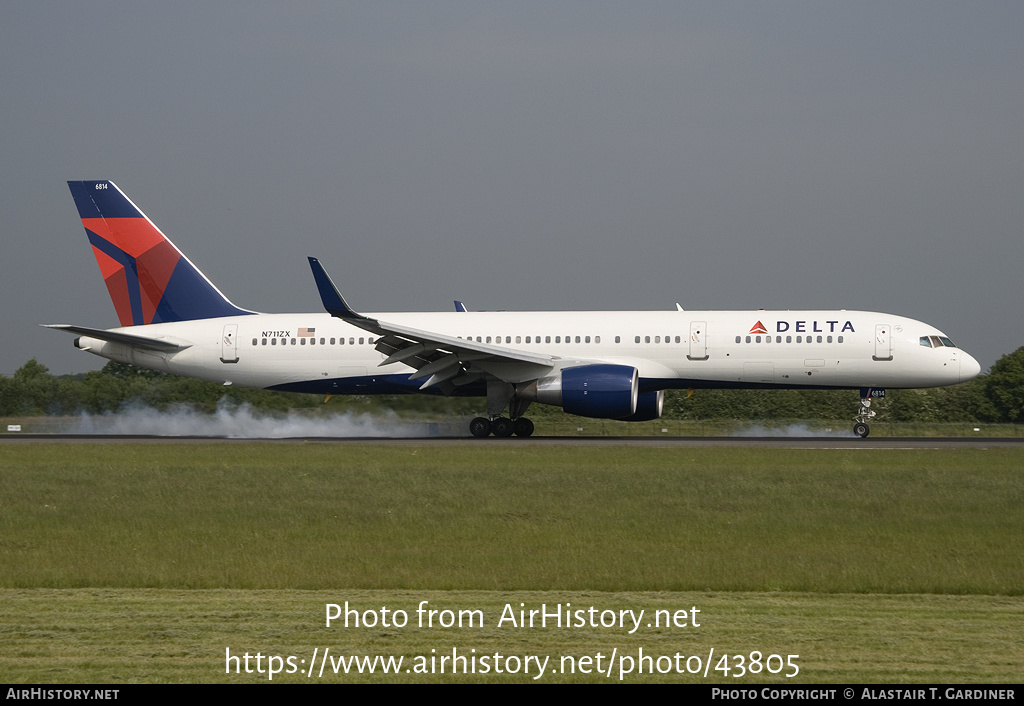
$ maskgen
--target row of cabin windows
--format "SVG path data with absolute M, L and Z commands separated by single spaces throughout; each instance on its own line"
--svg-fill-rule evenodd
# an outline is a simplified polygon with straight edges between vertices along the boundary
M 252 338 L 252 345 L 308 345 L 325 345 L 345 345 L 374 345 L 374 337 L 313 338 L 300 337 L 298 338 Z M 523 336 L 485 336 L 467 336 L 465 340 L 487 343 L 514 343 L 519 344 L 524 342 Z M 673 343 L 678 344 L 682 342 L 681 336 L 634 336 L 634 341 L 637 345 L 642 341 L 647 344 Z M 833 336 L 804 336 L 798 336 L 794 337 L 796 343 L 833 343 Z M 601 343 L 601 336 L 578 336 L 564 336 L 564 343 Z M 921 345 L 937 347 L 944 345 L 952 346 L 951 342 L 943 338 L 940 343 L 938 337 L 930 337 L 937 340 L 933 343 L 926 337 L 921 337 Z M 772 343 L 772 336 L 756 336 L 746 335 L 745 343 L 761 343 L 763 338 L 765 343 Z M 543 336 L 543 343 L 563 343 L 563 336 Z M 542 342 L 541 336 L 525 336 L 525 344 Z M 786 343 L 792 343 L 794 336 L 788 335 L 784 337 Z M 783 336 L 775 336 L 775 343 L 783 343 Z M 735 343 L 744 343 L 744 337 L 736 336 Z M 841 335 L 836 338 L 838 343 L 844 343 L 844 337 Z M 615 336 L 615 343 L 621 343 L 621 336 Z
M 308 345 L 317 345 L 318 339 L 314 337 L 310 338 L 302 337 L 297 338 L 252 338 L 252 346 L 263 345 Z M 321 337 L 319 340 L 319 345 L 330 345 L 347 345 L 356 345 L 373 344 L 375 339 L 372 337 L 358 337 L 360 338 L 351 337 L 347 339 L 343 337 L 337 339 L 333 337 L 328 339 Z
M 811 336 L 804 337 L 799 335 L 795 337 L 795 343 L 833 343 L 833 336 L 829 335 L 824 337 L 820 335 L 815 337 Z M 763 337 L 760 335 L 754 336 L 748 335 L 744 338 L 746 343 L 761 343 L 763 338 L 765 343 L 773 343 L 772 336 L 768 335 Z M 785 343 L 793 343 L 793 336 L 788 334 L 785 338 Z M 744 341 L 742 336 L 736 336 L 734 341 L 738 344 Z M 783 343 L 783 336 L 776 336 L 774 342 L 779 343 Z M 840 344 L 844 342 L 844 338 L 841 334 L 836 340 Z
M 653 336 L 653 343 L 657 344 L 662 343 L 662 336 Z M 652 336 L 643 336 L 643 342 L 648 344 L 652 342 Z M 666 335 L 664 338 L 664 343 L 672 343 L 672 336 Z M 638 344 L 641 343 L 641 337 L 635 335 L 634 342 Z M 682 340 L 680 336 L 674 336 L 674 342 L 678 344 Z M 616 337 L 616 342 L 618 342 L 618 337 Z
M 563 343 L 563 336 L 525 336 L 525 341 L 523 336 L 507 336 L 487 336 L 466 336 L 464 340 L 474 341 L 482 343 L 513 343 L 520 344 L 525 342 L 527 344 L 534 343 Z M 601 343 L 601 336 L 576 336 L 564 336 L 564 342 L 567 343 L 587 343 Z M 616 342 L 619 342 L 619 337 L 616 337 Z M 464 339 L 460 336 L 457 338 Z
M 562 343 L 564 338 L 564 343 L 601 343 L 601 336 L 580 336 L 538 336 L 534 337 L 526 336 L 524 341 L 522 336 L 497 336 L 493 337 L 467 336 L 464 340 L 474 341 L 484 343 L 508 343 L 524 343 Z M 652 336 L 642 336 L 636 335 L 633 342 L 638 344 L 642 342 L 648 344 L 653 343 L 657 344 L 673 342 L 679 344 L 684 341 L 680 335 Z M 614 343 L 622 343 L 621 335 L 614 338 Z
M 524 341 L 522 336 L 497 336 L 493 337 L 467 336 L 465 340 L 487 343 L 513 343 L 519 344 L 524 342 L 528 344 L 533 343 L 562 343 L 564 338 L 564 343 L 601 343 L 601 336 L 552 336 L 526 336 Z M 633 337 L 636 344 L 643 342 L 648 344 L 652 343 L 671 343 L 673 339 L 672 335 L 660 336 L 638 336 Z M 682 342 L 682 337 L 676 334 L 673 341 L 678 344 Z M 621 336 L 616 335 L 614 339 L 615 343 L 622 343 Z
M 317 338 L 252 338 L 252 345 L 308 345 L 317 345 Z M 520 344 L 524 342 L 524 337 L 520 336 L 485 336 L 467 336 L 465 340 L 487 343 L 513 343 Z M 525 344 L 540 343 L 554 343 L 559 344 L 563 342 L 563 336 L 537 336 L 525 336 Z M 601 343 L 601 336 L 577 336 L 564 336 L 564 343 Z M 348 345 L 353 345 L 374 344 L 374 338 L 351 337 L 347 339 Z M 345 345 L 347 340 L 343 337 L 338 339 L 332 338 L 328 339 L 321 337 L 319 341 L 319 345 L 333 345 Z M 662 343 L 662 336 L 653 336 L 654 343 Z M 647 335 L 643 339 L 645 343 L 652 343 L 652 337 Z M 669 344 L 672 340 L 672 336 L 664 336 L 664 342 Z M 635 336 L 635 343 L 641 343 L 641 336 Z M 675 336 L 675 343 L 681 343 L 681 336 Z M 620 343 L 622 338 L 616 335 L 615 342 Z

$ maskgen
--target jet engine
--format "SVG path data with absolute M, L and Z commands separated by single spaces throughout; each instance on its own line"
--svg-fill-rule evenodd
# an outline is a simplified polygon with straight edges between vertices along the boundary
M 622 418 L 622 421 L 637 422 L 657 420 L 662 416 L 664 403 L 664 391 L 660 390 L 653 392 L 643 393 L 639 395 L 635 413 L 627 417 Z
M 540 379 L 530 384 L 519 393 L 523 398 L 560 407 L 567 413 L 593 418 L 626 419 L 637 413 L 639 393 L 639 378 L 637 369 L 631 366 L 608 364 L 593 364 L 562 369 L 558 374 Z

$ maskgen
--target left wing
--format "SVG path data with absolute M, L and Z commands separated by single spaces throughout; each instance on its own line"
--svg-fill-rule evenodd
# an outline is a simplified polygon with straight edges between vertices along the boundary
M 409 379 L 426 379 L 419 389 L 437 386 L 446 393 L 461 385 L 491 377 L 510 383 L 517 383 L 535 380 L 549 373 L 558 363 L 558 357 L 537 354 L 482 343 L 378 320 L 358 313 L 350 308 L 317 258 L 309 257 L 310 266 L 326 311 L 335 317 L 377 335 L 376 349 L 388 357 L 379 365 L 401 363 L 416 369 Z

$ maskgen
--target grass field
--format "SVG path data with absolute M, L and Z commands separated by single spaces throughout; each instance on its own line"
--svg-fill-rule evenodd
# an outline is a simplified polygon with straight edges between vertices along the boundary
M 630 681 L 825 682 L 1019 681 L 1024 665 L 1024 481 L 1021 470 L 1024 452 L 1012 449 L 940 451 L 489 447 L 485 445 L 408 447 L 256 443 L 164 445 L 44 444 L 0 446 L 0 682 L 261 681 L 266 674 L 225 674 L 225 650 L 312 658 L 314 647 L 344 654 L 434 656 L 476 648 L 479 654 L 581 656 L 601 653 L 671 655 L 800 654 L 798 676 L 733 673 L 629 675 Z M 521 603 L 640 611 L 701 609 L 700 628 L 516 628 L 495 626 L 506 603 L 518 610 Z M 412 617 L 407 627 L 324 628 L 325 604 L 349 601 L 361 610 L 405 609 Z M 412 624 L 420 601 L 455 610 L 480 609 L 485 627 L 422 627 Z M 329 675 L 330 680 L 530 681 L 535 674 L 384 675 Z M 597 674 L 552 672 L 543 681 L 608 681 Z M 306 681 L 298 671 L 274 679 Z

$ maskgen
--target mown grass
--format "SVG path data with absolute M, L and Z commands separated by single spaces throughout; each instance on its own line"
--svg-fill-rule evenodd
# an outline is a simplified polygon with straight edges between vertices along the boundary
M 1024 499 L 1020 450 L 850 450 L 539 448 L 337 446 L 312 444 L 34 446 L 0 447 L 0 587 L 305 588 L 660 591 L 690 590 L 1024 594 L 1024 538 L 1020 512 Z
M 1024 550 L 1022 450 L 803 450 L 712 448 L 338 446 L 321 443 L 199 444 L 166 445 L 69 444 L 0 445 L 0 681 L 259 681 L 259 675 L 224 675 L 224 649 L 306 655 L 316 646 L 367 653 L 414 655 L 459 648 L 553 655 L 644 647 L 653 651 L 759 651 L 802 654 L 800 681 L 868 682 L 1014 681 L 1024 666 Z M 699 606 L 706 621 L 700 630 L 640 631 L 491 630 L 487 632 L 323 628 L 323 603 L 353 601 L 370 610 L 385 604 L 412 610 L 424 600 L 497 614 L 505 601 L 639 608 Z M 559 675 L 560 680 L 598 681 L 594 675 Z M 491 675 L 485 679 L 530 681 L 528 677 Z
M 736 687 L 762 683 L 1019 683 L 1024 647 L 1019 628 L 1024 612 L 1021 601 L 1009 597 L 706 592 L 660 593 L 419 591 L 411 592 L 374 590 L 296 591 L 113 589 L 0 589 L 0 681 L 31 683 L 268 683 L 267 655 L 296 656 L 297 671 L 275 675 L 274 683 L 447 682 L 533 682 L 537 673 L 433 674 L 404 673 L 414 659 L 459 654 L 550 657 L 546 674 L 538 682 L 652 683 L 657 682 L 725 683 Z M 602 609 L 684 610 L 698 607 L 700 628 L 646 628 L 646 623 L 632 635 L 618 628 L 519 628 L 495 625 L 506 604 L 537 608 L 565 603 Z M 641 647 L 645 655 L 713 658 L 709 675 L 681 673 L 619 675 L 620 660 L 613 662 L 611 675 L 561 672 L 561 658 L 603 655 L 605 666 L 612 654 L 637 656 Z M 314 671 L 312 678 L 305 675 L 315 647 L 336 656 L 402 656 L 405 666 L 399 674 L 351 674 Z M 346 602 L 360 610 L 401 609 L 410 613 L 410 624 L 403 628 L 325 626 L 325 604 Z M 798 675 L 738 674 L 736 658 L 729 659 L 730 674 L 715 670 L 722 656 L 757 652 L 797 656 Z M 424 600 L 436 608 L 480 610 L 486 621 L 483 627 L 417 627 L 415 609 Z M 228 648 L 232 655 L 264 655 L 261 675 L 253 658 L 250 674 L 226 661 Z

